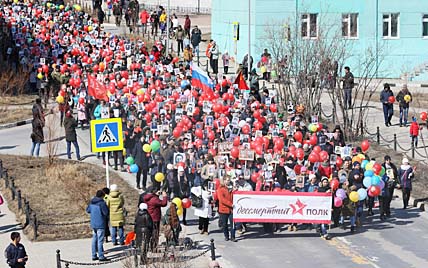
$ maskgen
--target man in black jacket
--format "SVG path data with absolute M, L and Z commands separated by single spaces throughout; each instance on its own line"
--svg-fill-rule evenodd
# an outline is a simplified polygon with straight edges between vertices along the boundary
M 146 203 L 139 204 L 139 208 L 135 218 L 134 231 L 136 235 L 135 243 L 136 241 L 136 246 L 141 252 L 141 262 L 145 264 L 150 239 L 152 235 L 153 229 L 153 221 L 147 209 L 148 208 Z
M 25 247 L 21 244 L 20 243 L 21 238 L 19 233 L 17 232 L 12 232 L 10 237 L 12 241 L 5 251 L 5 256 L 7 260 L 8 265 L 12 268 L 25 268 L 25 265 L 28 260 L 28 256 L 25 250 Z
M 387 187 L 388 191 L 383 199 L 383 211 L 381 212 L 381 216 L 385 215 L 386 217 L 390 217 L 391 213 L 390 209 L 390 205 L 393 197 L 394 191 L 395 188 L 399 181 L 398 174 L 398 170 L 395 164 L 392 163 L 391 158 L 388 154 L 384 158 L 384 162 L 382 165 L 385 169 L 385 173 L 388 178 L 387 185 L 384 186 Z
M 143 190 L 146 190 L 147 179 L 149 168 L 149 160 L 150 156 L 147 156 L 147 153 L 143 151 L 144 137 L 141 137 L 135 144 L 132 154 L 134 161 L 138 166 L 138 171 L 136 175 L 136 187 L 139 189 L 143 188 Z M 141 177 L 141 173 L 143 176 L 142 188 L 140 185 Z
M 344 109 L 351 109 L 352 107 L 352 98 L 351 100 L 352 94 L 352 89 L 354 86 L 354 77 L 352 73 L 351 74 L 350 69 L 347 65 L 344 69 L 345 69 L 345 75 L 341 80 L 343 81 L 344 97 Z

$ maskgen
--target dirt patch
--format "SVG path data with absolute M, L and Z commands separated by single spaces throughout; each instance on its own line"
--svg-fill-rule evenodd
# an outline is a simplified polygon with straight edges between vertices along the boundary
M 75 161 L 57 160 L 52 166 L 48 166 L 48 158 L 36 158 L 21 156 L 1 155 L 0 158 L 3 162 L 3 166 L 8 169 L 8 175 L 15 177 L 15 186 L 21 190 L 22 194 L 30 203 L 30 207 L 36 212 L 38 221 L 42 223 L 67 223 L 84 222 L 89 220 L 89 215 L 85 211 L 88 203 L 98 189 L 105 187 L 105 172 L 103 168 L 93 165 Z M 89 223 L 64 226 L 55 226 L 39 225 L 37 241 L 75 239 L 92 237 Z M 138 200 L 138 192 L 132 188 L 114 172 L 111 172 L 110 184 L 117 184 L 125 199 L 125 207 L 129 213 L 127 218 L 129 222 L 133 222 Z M 5 189 L 4 180 L 0 184 L 0 188 L 9 202 L 9 208 L 14 212 L 21 223 L 25 223 L 25 215 L 18 210 L 17 201 L 11 201 L 11 195 L 10 190 Z M 31 239 L 33 231 L 30 226 L 23 230 Z M 132 226 L 126 226 L 126 231 L 130 231 Z
M 12 123 L 32 118 L 32 109 L 30 108 L 15 106 L 16 107 L 10 106 L 4 106 L 0 105 L 0 124 L 3 124 Z
M 32 105 L 35 100 L 38 96 L 37 95 L 33 95 L 21 94 L 23 95 L 15 96 L 2 96 L 0 99 L 0 104 L 1 106 L 8 105 Z

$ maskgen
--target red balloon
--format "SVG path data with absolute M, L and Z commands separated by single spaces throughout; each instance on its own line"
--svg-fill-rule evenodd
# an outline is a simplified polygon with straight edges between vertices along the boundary
M 259 144 L 258 144 L 255 149 L 256 154 L 261 155 L 263 154 L 263 146 Z
M 376 163 L 374 164 L 372 169 L 375 174 L 375 175 L 379 175 L 382 169 L 382 166 L 378 163 Z
M 208 152 L 210 154 L 213 156 L 216 156 L 217 152 L 215 149 L 209 149 Z
M 240 144 L 240 136 L 236 136 L 233 141 L 233 146 L 239 146 Z
M 254 118 L 259 119 L 261 116 L 261 114 L 259 110 L 256 110 L 256 112 L 255 110 L 253 114 Z
M 242 133 L 245 134 L 249 134 L 250 130 L 250 128 L 248 124 L 244 125 L 241 129 Z
M 390 96 L 388 99 L 388 102 L 392 104 L 395 102 L 395 97 L 394 96 Z
M 301 170 L 302 166 L 297 164 L 298 165 L 293 166 L 295 167 L 293 168 L 296 174 L 300 174 L 301 172 Z
M 370 144 L 368 140 L 364 140 L 361 144 L 361 148 L 363 152 L 365 152 L 370 148 Z
M 231 157 L 236 159 L 239 158 L 239 148 L 237 147 L 233 147 L 230 152 L 231 156 Z
M 215 139 L 215 133 L 213 131 L 209 131 L 207 135 L 209 140 L 212 141 Z
M 336 165 L 339 169 L 343 164 L 343 159 L 341 157 L 337 156 L 336 161 Z
M 84 104 L 85 100 L 83 97 L 80 97 L 78 100 L 79 104 Z
M 277 108 L 276 104 L 271 104 L 269 108 L 271 112 L 275 113 L 276 111 L 277 113 Z
M 252 182 L 256 183 L 258 178 L 259 178 L 259 173 L 257 172 L 255 172 L 251 174 L 251 178 Z
M 296 156 L 299 160 L 303 160 L 305 155 L 304 150 L 302 148 L 298 148 L 296 151 Z
M 324 151 L 321 151 L 319 154 L 321 162 L 324 162 L 329 159 L 329 156 L 328 152 Z
M 65 97 L 66 96 L 66 92 L 64 90 L 60 90 L 59 93 L 60 96 Z
M 421 112 L 420 117 L 421 120 L 426 121 L 427 121 L 428 116 L 427 112 Z
M 194 143 L 197 148 L 200 148 L 201 147 L 203 142 L 201 141 L 203 140 L 199 140 L 199 139 L 194 142 L 196 143 Z
M 312 152 L 308 157 L 309 162 L 314 163 L 319 162 L 319 154 L 315 152 Z
M 139 95 L 137 98 L 139 103 L 142 103 L 144 100 L 144 95 Z
M 179 138 L 182 134 L 183 129 L 178 127 L 176 127 L 173 131 L 173 135 L 175 138 Z
M 302 134 L 300 131 L 296 131 L 294 134 L 294 139 L 299 142 L 302 142 L 303 135 Z
M 320 146 L 316 146 L 313 148 L 313 152 L 315 152 L 319 154 L 321 151 L 321 147 Z
M 183 198 L 182 201 L 182 207 L 188 209 L 186 208 L 190 208 L 192 204 L 191 200 L 188 198 Z
M 316 135 L 315 134 L 311 136 L 309 140 L 309 144 L 313 146 L 314 146 L 316 145 L 318 140 Z
M 259 121 L 256 121 L 254 124 L 254 128 L 257 130 L 259 130 L 263 128 L 263 124 Z
M 373 185 L 368 188 L 368 195 L 371 197 L 375 197 L 380 195 L 381 191 L 381 190 L 380 186 L 375 186 Z
M 195 136 L 201 139 L 203 138 L 203 133 L 202 129 L 196 129 L 195 132 Z
M 331 187 L 333 191 L 337 189 L 338 189 L 339 185 L 339 181 L 336 179 L 334 179 L 330 181 L 330 187 Z

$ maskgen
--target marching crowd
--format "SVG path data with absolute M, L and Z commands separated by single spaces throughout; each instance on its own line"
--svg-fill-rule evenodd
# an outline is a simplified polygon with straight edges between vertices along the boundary
M 71 158 L 71 143 L 75 146 L 77 160 L 80 156 L 75 130 L 80 125 L 83 130 L 90 121 L 107 118 L 121 118 L 123 123 L 124 150 L 98 155 L 104 165 L 110 165 L 105 159 L 114 158 L 114 169 L 135 174 L 135 186 L 142 191 L 135 223 L 136 243 L 148 245 L 147 237 L 164 230 L 169 245 L 177 245 L 181 224 L 187 225 L 187 209 L 192 208 L 199 219 L 199 231 L 206 236 L 210 220 L 217 209 L 225 240 L 236 241 L 235 231 L 244 234 L 251 225 L 243 223 L 233 223 L 233 193 L 239 191 L 332 192 L 333 225 L 345 227 L 349 219 L 351 232 L 355 232 L 361 224 L 364 206 L 368 207 L 368 215 L 373 215 L 373 209 L 378 201 L 381 221 L 391 216 L 390 205 L 394 188 L 401 188 L 404 194 L 403 207 L 407 208 L 415 172 L 407 159 L 402 159 L 402 166 L 396 166 L 388 155 L 382 160 L 367 153 L 370 146 L 368 140 L 354 146 L 345 144 L 343 131 L 339 125 L 331 128 L 319 122 L 316 117 L 306 113 L 304 105 L 290 104 L 284 112 L 278 112 L 274 90 L 263 89 L 258 91 L 256 71 L 247 71 L 254 81 L 247 89 L 242 73 L 237 74 L 235 83 L 225 76 L 223 80 L 212 81 L 187 59 L 182 60 L 164 52 L 162 43 L 157 42 L 150 48 L 141 40 L 132 40 L 105 32 L 96 19 L 81 11 L 80 6 L 5 2 L 0 9 L 0 22 L 3 40 L 8 40 L 1 54 L 5 58 L 18 57 L 21 62 L 30 62 L 37 74 L 38 83 L 54 88 L 61 115 L 61 123 L 65 127 L 68 157 Z M 124 223 L 124 200 L 116 185 L 111 185 L 110 189 L 99 190 L 88 206 L 93 231 L 92 260 L 106 260 L 102 246 L 110 223 L 113 244 L 125 244 Z M 37 156 L 43 139 L 44 117 L 40 99 L 33 108 L 33 150 Z M 326 225 L 322 224 L 317 228 L 323 238 L 329 239 Z M 288 230 L 295 231 L 312 225 L 290 224 Z M 274 231 L 278 225 L 265 223 L 265 231 Z M 168 210 L 162 215 L 161 208 L 168 205 Z M 74 117 L 73 109 L 77 110 L 77 121 Z

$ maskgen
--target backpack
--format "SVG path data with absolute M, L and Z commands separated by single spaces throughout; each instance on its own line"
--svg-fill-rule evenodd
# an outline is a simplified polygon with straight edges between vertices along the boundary
M 198 196 L 192 193 L 191 194 L 191 198 L 192 206 L 193 206 L 197 208 L 201 208 L 203 205 L 203 200 L 201 196 Z

